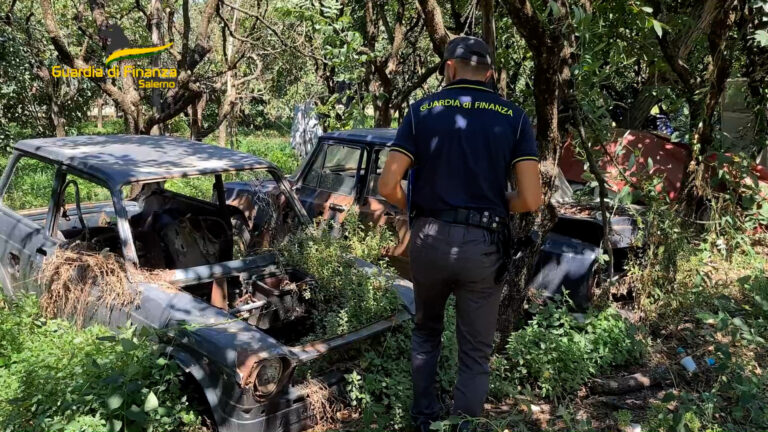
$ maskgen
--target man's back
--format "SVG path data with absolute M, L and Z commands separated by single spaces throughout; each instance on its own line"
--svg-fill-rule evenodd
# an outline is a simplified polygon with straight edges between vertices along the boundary
M 458 416 L 477 417 L 481 415 L 489 384 L 489 364 L 501 291 L 499 284 L 504 270 L 506 220 L 509 212 L 531 211 L 539 206 L 541 195 L 536 147 L 530 122 L 521 109 L 499 97 L 484 85 L 494 75 L 489 47 L 479 38 L 457 37 L 447 45 L 440 71 L 449 84 L 439 92 L 412 104 L 400 127 L 379 181 L 379 193 L 401 209 L 408 206 L 408 197 L 399 183 L 408 169 L 413 169 L 411 203 L 412 225 L 410 255 L 416 313 L 412 338 L 411 356 L 414 399 L 410 414 L 420 431 L 429 431 L 431 423 L 440 417 L 441 407 L 435 386 L 445 308 L 448 298 L 455 295 L 457 335 L 459 350 L 458 370 L 451 411 Z M 514 166 L 516 190 L 507 192 L 509 170 Z
M 505 191 L 510 166 L 519 160 L 536 159 L 536 144 L 529 120 L 522 109 L 498 96 L 480 82 L 468 80 L 457 80 L 439 91 L 412 104 L 392 147 L 409 155 L 413 160 L 412 205 L 413 209 L 434 211 L 460 208 L 488 212 L 504 218 L 508 214 Z

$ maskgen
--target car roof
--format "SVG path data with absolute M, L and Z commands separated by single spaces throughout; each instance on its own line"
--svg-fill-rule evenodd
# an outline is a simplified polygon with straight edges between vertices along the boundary
M 397 130 L 392 128 L 370 128 L 366 129 L 355 129 L 340 131 L 334 131 L 326 133 L 321 136 L 321 139 L 329 139 L 345 141 L 351 141 L 359 143 L 383 146 L 389 145 L 394 141 Z
M 276 169 L 272 163 L 253 155 L 192 140 L 166 136 L 105 135 L 103 136 L 79 136 L 55 138 L 30 139 L 20 141 L 14 146 L 17 150 L 44 158 L 79 170 L 103 181 L 111 187 L 119 187 L 132 182 L 152 181 L 189 176 L 269 168 Z

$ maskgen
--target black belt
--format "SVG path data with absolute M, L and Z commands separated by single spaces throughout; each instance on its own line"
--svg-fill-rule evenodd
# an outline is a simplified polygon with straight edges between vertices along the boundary
M 507 228 L 508 218 L 498 216 L 486 211 L 479 211 L 464 209 L 452 209 L 450 210 L 417 210 L 413 213 L 415 217 L 430 217 L 448 223 L 465 225 L 478 227 L 494 231 L 502 231 Z

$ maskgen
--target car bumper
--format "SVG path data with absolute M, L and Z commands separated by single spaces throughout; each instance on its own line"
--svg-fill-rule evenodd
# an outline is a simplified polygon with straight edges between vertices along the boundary
M 305 389 L 300 386 L 288 386 L 280 396 L 260 404 L 251 405 L 247 403 L 243 405 L 243 399 L 231 401 L 224 400 L 213 412 L 219 432 L 297 432 L 307 430 L 315 425 L 316 420 Z M 344 380 L 343 375 L 335 373 L 320 380 L 329 390 L 333 394 L 339 394 L 343 389 Z

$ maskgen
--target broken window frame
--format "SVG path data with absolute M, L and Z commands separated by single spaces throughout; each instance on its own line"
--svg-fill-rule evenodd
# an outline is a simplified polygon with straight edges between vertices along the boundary
M 345 143 L 334 141 L 321 141 L 317 144 L 317 148 L 311 157 L 313 163 L 308 163 L 306 167 L 299 177 L 297 183 L 297 187 L 303 187 L 320 190 L 334 194 L 359 198 L 367 188 L 361 186 L 367 178 L 366 172 L 364 170 L 366 163 L 368 151 L 366 146 L 353 143 Z M 320 166 L 320 176 L 322 176 L 322 171 L 325 167 L 327 151 L 330 146 L 337 146 L 351 148 L 359 151 L 358 160 L 355 173 L 355 181 L 351 193 L 339 190 L 332 190 L 320 187 L 320 183 L 321 177 L 318 177 L 317 182 L 313 184 L 306 183 L 308 178 L 319 162 Z

